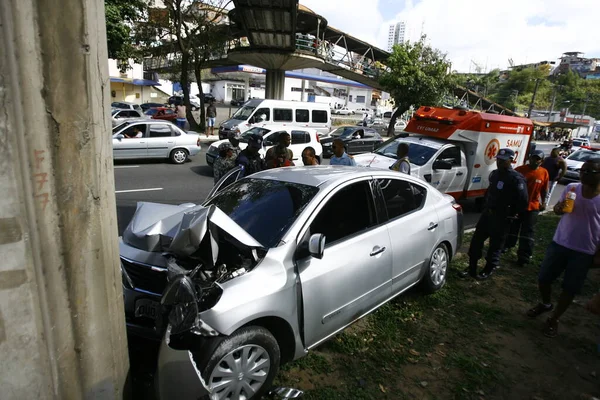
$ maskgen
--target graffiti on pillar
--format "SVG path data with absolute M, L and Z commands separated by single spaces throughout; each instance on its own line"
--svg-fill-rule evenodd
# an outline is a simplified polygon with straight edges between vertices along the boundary
M 34 194 L 34 198 L 38 201 L 44 211 L 49 201 L 49 194 L 46 189 L 46 185 L 48 181 L 48 173 L 44 171 L 42 162 L 45 158 L 43 155 L 45 154 L 45 150 L 34 149 L 34 169 L 33 178 L 35 183 Z

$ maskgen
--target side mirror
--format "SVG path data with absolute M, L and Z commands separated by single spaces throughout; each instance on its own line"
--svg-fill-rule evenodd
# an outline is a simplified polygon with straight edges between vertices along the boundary
M 311 256 L 316 257 L 314 258 L 322 259 L 324 253 L 325 243 L 326 237 L 322 234 L 317 234 L 310 235 L 308 246 L 308 250 Z
M 124 135 L 122 134 L 118 134 L 114 137 L 119 140 L 120 140 L 124 138 Z
M 433 164 L 433 169 L 436 170 L 448 170 L 452 169 L 452 165 L 450 162 L 443 160 L 436 160 Z

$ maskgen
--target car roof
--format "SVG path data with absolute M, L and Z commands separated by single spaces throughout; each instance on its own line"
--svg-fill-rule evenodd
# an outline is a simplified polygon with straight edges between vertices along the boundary
M 253 128 L 257 128 L 268 129 L 270 134 L 272 132 L 282 131 L 286 131 L 290 132 L 294 130 L 304 131 L 309 132 L 313 132 L 317 130 L 315 128 L 293 125 L 271 124 L 266 124 L 264 125 L 256 126 L 252 126 L 249 130 Z M 243 132 L 246 133 L 247 131 Z
M 167 121 L 158 119 L 138 118 L 130 118 L 123 122 L 131 125 L 135 123 L 160 124 L 165 124 L 172 125 L 174 124 L 169 121 Z
M 282 181 L 317 187 L 337 186 L 348 180 L 355 178 L 367 177 L 372 175 L 398 177 L 399 173 L 395 171 L 380 169 L 372 169 L 363 167 L 337 166 L 323 165 L 321 166 L 310 166 L 288 167 L 270 169 L 256 173 L 251 175 L 251 178 Z M 418 178 L 403 174 L 402 178 L 423 184 L 423 182 Z
M 395 139 L 403 142 L 419 144 L 438 149 L 449 143 L 447 141 L 440 139 L 433 138 L 424 136 L 411 135 L 406 137 L 400 136 Z

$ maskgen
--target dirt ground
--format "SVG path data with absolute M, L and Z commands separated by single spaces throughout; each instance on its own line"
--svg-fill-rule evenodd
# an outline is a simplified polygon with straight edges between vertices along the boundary
M 551 239 L 559 218 L 552 216 L 540 217 L 534 262 L 521 268 L 516 265 L 514 251 L 505 255 L 500 269 L 487 281 L 461 280 L 455 274 L 466 267 L 467 257 L 461 253 L 453 260 L 446 287 L 434 295 L 427 295 L 416 289 L 392 301 L 313 351 L 306 357 L 282 368 L 276 384 L 302 389 L 307 399 L 525 399 L 538 400 L 589 399 L 600 398 L 600 354 L 597 345 L 600 341 L 600 318 L 587 312 L 582 304 L 599 290 L 600 270 L 591 270 L 583 293 L 560 320 L 558 337 L 550 339 L 544 336 L 542 330 L 546 316 L 531 320 L 524 313 L 538 301 L 536 278 L 547 245 Z M 555 284 L 553 299 L 560 292 L 560 281 Z

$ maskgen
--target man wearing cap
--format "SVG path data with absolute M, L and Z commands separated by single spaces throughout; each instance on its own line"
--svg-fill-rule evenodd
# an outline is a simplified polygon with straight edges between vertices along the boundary
M 527 210 L 528 202 L 527 186 L 524 178 L 521 174 L 512 169 L 512 162 L 515 157 L 514 150 L 504 148 L 499 150 L 496 157 L 497 169 L 492 172 L 489 177 L 489 185 L 485 197 L 484 208 L 479 220 L 468 252 L 469 256 L 469 267 L 459 275 L 465 277 L 470 276 L 479 280 L 487 280 L 497 266 L 498 267 L 501 254 L 511 221 L 520 213 Z M 484 241 L 488 238 L 490 239 L 485 266 L 481 273 L 477 274 L 478 261 L 482 257 Z
M 236 157 L 233 152 L 233 148 L 229 142 L 225 142 L 220 144 L 218 148 L 219 152 L 219 157 L 215 161 L 213 166 L 214 180 L 215 185 L 220 179 L 224 175 L 236 166 Z
M 237 132 L 231 132 L 233 133 L 229 133 L 228 138 L 230 145 L 231 143 L 233 153 L 234 155 L 234 159 L 236 159 L 242 151 L 240 147 L 239 146 L 241 135 L 241 133 Z
M 262 147 L 262 143 L 263 139 L 261 135 L 257 134 L 252 134 L 248 139 L 248 145 L 238 156 L 236 160 L 236 164 L 245 167 L 244 177 L 266 169 L 265 163 L 258 152 Z
M 549 180 L 549 174 L 547 170 L 541 166 L 544 156 L 544 152 L 540 150 L 536 150 L 531 153 L 528 164 L 516 168 L 515 170 L 523 175 L 526 181 L 528 194 L 528 206 L 527 210 L 519 214 L 518 218 L 512 222 L 505 246 L 505 250 L 516 246 L 517 242 L 519 243 L 517 254 L 517 262 L 520 267 L 530 262 L 533 253 L 534 241 L 534 228 L 539 212 L 545 210 L 546 206 L 546 199 Z

